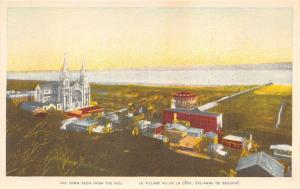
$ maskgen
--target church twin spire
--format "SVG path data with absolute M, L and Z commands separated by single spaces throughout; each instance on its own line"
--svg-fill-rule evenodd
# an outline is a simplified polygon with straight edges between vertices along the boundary
M 63 72 L 67 72 L 68 70 L 68 65 L 66 59 L 66 53 L 64 53 L 64 57 L 63 68 Z
M 64 55 L 64 59 L 62 71 L 62 78 L 64 85 L 68 85 L 69 84 L 69 80 L 68 65 L 66 59 L 66 52 Z M 80 75 L 78 79 L 78 81 L 80 84 L 84 84 L 88 82 L 87 79 L 86 74 L 85 76 L 86 68 L 86 63 L 85 58 L 84 56 L 82 63 L 81 69 L 80 71 Z
M 62 67 L 63 72 L 67 72 L 68 70 L 68 65 L 66 59 L 66 53 L 64 53 L 64 55 L 63 68 Z M 82 72 L 86 72 L 86 64 L 85 57 L 84 57 L 82 62 L 81 71 Z

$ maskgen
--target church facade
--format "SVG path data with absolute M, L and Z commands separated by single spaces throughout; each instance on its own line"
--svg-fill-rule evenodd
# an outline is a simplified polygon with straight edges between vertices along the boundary
M 67 62 L 65 56 L 64 61 L 62 69 L 60 74 L 59 81 L 54 82 L 50 82 L 39 84 L 35 87 L 35 91 L 34 98 L 36 102 L 41 103 L 45 110 L 49 107 L 53 107 L 53 109 L 67 111 L 73 110 L 89 106 L 90 104 L 90 87 L 85 67 L 83 62 L 79 77 L 75 82 L 70 81 L 70 75 Z

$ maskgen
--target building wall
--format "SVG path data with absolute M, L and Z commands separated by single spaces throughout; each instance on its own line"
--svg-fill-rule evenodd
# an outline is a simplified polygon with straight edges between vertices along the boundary
M 168 138 L 170 143 L 179 143 L 179 142 L 183 137 L 187 135 L 187 133 L 185 132 L 174 131 L 170 130 L 166 130 L 165 132 L 165 136 Z
M 194 106 L 197 102 L 197 97 L 193 96 L 195 97 L 174 97 L 175 101 L 175 104 L 177 108 L 190 108 Z
M 21 96 L 23 97 L 19 97 L 9 98 L 12 103 L 17 106 L 24 102 L 29 102 L 33 101 L 33 97 L 31 96 Z
M 89 84 L 87 74 L 86 76 L 85 71 L 82 66 L 82 68 L 80 74 L 79 81 L 74 84 L 71 87 L 69 77 L 69 72 L 67 66 L 66 60 L 64 60 L 64 64 L 62 70 L 58 84 L 58 86 L 46 88 L 41 89 L 38 84 L 35 90 L 35 101 L 44 103 L 47 102 L 52 101 L 61 103 L 61 107 L 58 107 L 61 109 L 65 111 L 86 107 L 90 105 L 90 86 Z
M 259 166 L 257 165 L 256 165 L 237 171 L 237 176 L 240 177 L 272 177 L 272 175 Z
M 72 130 L 80 132 L 86 132 L 91 133 L 92 129 L 96 127 L 96 125 L 87 126 L 83 126 L 76 123 L 71 123 L 67 125 L 67 130 Z
M 243 145 L 241 142 L 228 140 L 224 139 L 222 139 L 222 144 L 225 146 L 230 147 L 236 149 L 241 149 Z
M 160 134 L 164 132 L 164 127 L 162 124 L 162 126 L 155 128 L 155 134 Z
M 189 121 L 191 127 L 204 129 L 204 132 L 208 132 L 210 131 L 215 132 L 218 130 L 217 117 L 215 116 L 216 117 L 201 115 L 197 115 L 180 112 L 177 112 L 177 119 L 180 120 Z M 169 111 L 164 111 L 163 114 L 163 120 L 164 124 L 173 122 L 175 112 Z

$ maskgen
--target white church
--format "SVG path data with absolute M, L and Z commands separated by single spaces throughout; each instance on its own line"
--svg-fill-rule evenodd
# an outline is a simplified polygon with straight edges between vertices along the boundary
M 58 110 L 68 111 L 90 106 L 90 87 L 85 67 L 84 62 L 83 62 L 79 77 L 74 83 L 70 81 L 68 66 L 65 55 L 59 81 L 57 82 L 50 82 L 39 84 L 35 87 L 35 92 L 34 96 L 35 102 L 42 104 L 43 108 L 47 110 L 51 108 Z

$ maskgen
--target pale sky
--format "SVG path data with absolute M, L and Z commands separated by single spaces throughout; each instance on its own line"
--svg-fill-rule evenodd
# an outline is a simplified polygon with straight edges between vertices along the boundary
M 67 60 L 71 69 L 80 69 L 83 57 L 85 57 L 87 68 L 91 70 L 136 69 L 196 67 L 207 64 L 250 64 L 288 62 L 292 62 L 292 36 L 293 14 L 292 9 L 286 8 L 174 8 L 156 8 L 151 7 L 147 8 L 8 8 L 8 71 L 57 70 L 61 69 L 64 53 L 67 53 Z

